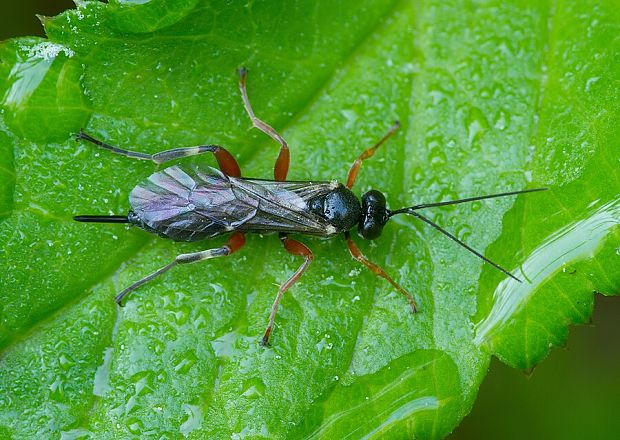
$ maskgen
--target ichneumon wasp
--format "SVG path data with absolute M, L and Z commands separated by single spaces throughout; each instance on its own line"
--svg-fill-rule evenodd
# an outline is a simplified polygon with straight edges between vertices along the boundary
M 290 278 L 281 285 L 272 306 L 262 343 L 267 346 L 273 327 L 278 307 L 283 295 L 304 273 L 313 259 L 312 251 L 304 244 L 289 237 L 290 233 L 327 237 L 343 233 L 351 255 L 377 275 L 385 279 L 405 297 L 414 313 L 418 308 L 412 296 L 377 265 L 366 258 L 351 237 L 350 230 L 355 227 L 363 238 L 372 240 L 380 236 L 387 221 L 396 214 L 407 214 L 418 218 L 513 279 L 520 280 L 420 213 L 420 209 L 456 204 L 545 190 L 540 188 L 509 192 L 434 203 L 420 204 L 395 210 L 388 210 L 385 196 L 377 190 L 369 190 L 359 199 L 351 191 L 363 161 L 373 156 L 377 150 L 400 127 L 397 121 L 374 146 L 363 151 L 350 168 L 346 185 L 333 181 L 286 181 L 290 159 L 290 150 L 284 138 L 254 114 L 246 89 L 246 69 L 241 68 L 239 86 L 244 107 L 254 126 L 279 143 L 281 148 L 275 163 L 273 180 L 244 178 L 235 159 L 226 149 L 217 145 L 204 145 L 171 149 L 153 154 L 125 150 L 102 142 L 81 131 L 76 137 L 120 155 L 161 164 L 173 160 L 208 152 L 214 155 L 220 169 L 196 167 L 188 171 L 176 165 L 157 172 L 133 189 L 129 195 L 130 211 L 126 216 L 79 215 L 73 218 L 79 222 L 128 223 L 163 237 L 179 241 L 197 241 L 211 238 L 224 234 L 231 234 L 225 246 L 192 253 L 180 254 L 173 261 L 122 290 L 114 299 L 120 305 L 127 294 L 175 266 L 233 254 L 242 248 L 245 242 L 244 233 L 278 232 L 285 250 L 293 255 L 303 257 L 304 261 Z

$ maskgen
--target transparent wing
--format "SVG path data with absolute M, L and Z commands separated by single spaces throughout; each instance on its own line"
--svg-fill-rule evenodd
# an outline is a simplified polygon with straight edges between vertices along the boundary
M 336 183 L 326 182 L 283 182 L 249 179 L 230 178 L 234 193 L 241 199 L 250 198 L 258 202 L 256 214 L 241 225 L 238 229 L 253 232 L 270 231 L 295 232 L 318 235 L 330 235 L 331 225 L 325 220 L 309 210 L 307 202 L 313 198 L 325 194 L 334 189 Z
M 135 187 L 129 196 L 132 209 L 141 220 L 143 228 L 175 240 L 192 241 L 213 237 L 232 230 L 252 232 L 265 232 L 269 231 L 296 232 L 318 235 L 329 235 L 331 229 L 329 224 L 319 216 L 307 210 L 307 201 L 332 190 L 336 184 L 328 182 L 277 182 L 265 180 L 233 178 L 211 168 L 204 170 L 197 169 L 187 172 L 175 165 L 152 175 L 144 182 Z
M 144 228 L 165 237 L 181 241 L 193 241 L 213 237 L 228 231 L 236 220 L 254 215 L 256 208 L 256 204 L 239 203 L 231 189 L 227 178 L 222 174 L 214 173 L 204 176 L 207 180 L 198 179 L 177 166 L 173 166 L 153 174 L 144 182 L 135 187 L 130 194 L 129 199 L 132 209 L 140 219 Z M 215 207 L 224 206 L 231 215 L 203 215 L 210 210 L 203 209 L 209 205 Z

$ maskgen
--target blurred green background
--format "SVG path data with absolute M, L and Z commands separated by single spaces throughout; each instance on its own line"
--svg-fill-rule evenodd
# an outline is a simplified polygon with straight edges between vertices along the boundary
M 534 439 L 542 438 L 581 439 L 591 438 L 604 439 L 620 438 L 620 324 L 620 299 L 598 296 L 591 326 L 572 327 L 566 349 L 554 349 L 550 356 L 529 375 L 507 367 L 497 360 L 493 361 L 488 375 L 481 387 L 479 395 L 472 412 L 449 438 L 454 440 L 488 438 L 519 439 L 525 438 Z M 36 15 L 52 16 L 74 5 L 69 0 L 23 0 L 4 7 L 0 19 L 0 41 L 14 36 L 43 35 L 43 29 Z

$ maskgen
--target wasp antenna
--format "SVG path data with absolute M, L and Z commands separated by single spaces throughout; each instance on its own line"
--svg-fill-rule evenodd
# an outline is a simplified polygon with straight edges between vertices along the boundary
M 416 212 L 412 210 L 405 208 L 406 210 L 401 212 L 409 214 L 418 218 L 440 232 L 466 249 L 481 259 L 518 282 L 522 282 L 521 280 L 513 275 L 508 271 L 496 263 L 487 258 L 477 251 L 459 239 L 455 236 L 427 218 Z
M 106 216 L 102 215 L 80 215 L 72 217 L 74 220 L 80 222 L 106 223 L 129 223 L 129 220 L 127 216 L 117 215 Z
M 467 198 L 441 202 L 417 205 L 392 211 L 389 215 L 390 217 L 395 214 L 406 213 L 415 210 L 432 207 L 436 207 L 464 203 L 481 200 L 501 197 L 521 194 L 534 192 L 545 191 L 549 188 L 535 188 L 531 189 L 516 191 L 508 192 Z
M 518 282 L 523 282 L 513 275 L 501 266 L 485 257 L 480 253 L 466 244 L 455 236 L 439 226 L 427 218 L 416 212 L 416 210 L 432 207 L 436 207 L 463 203 L 481 200 L 501 197 L 548 190 L 548 188 L 535 188 L 530 189 L 515 191 L 494 194 L 434 203 L 415 205 L 388 212 L 387 219 L 398 214 L 408 214 L 416 217 L 429 225 L 460 245 L 484 261 L 490 264 L 494 267 Z
M 81 128 L 80 127 L 80 131 L 72 134 L 72 138 L 76 141 L 80 141 L 85 133 L 83 129 Z

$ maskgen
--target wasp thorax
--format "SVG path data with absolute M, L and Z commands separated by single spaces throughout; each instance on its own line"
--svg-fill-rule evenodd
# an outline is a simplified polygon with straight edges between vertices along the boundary
M 348 230 L 355 226 L 360 216 L 360 206 L 359 201 L 355 195 L 348 189 L 340 185 L 332 191 L 326 194 L 309 201 L 309 209 L 326 219 L 329 223 L 335 227 L 338 232 L 343 232 Z
M 370 190 L 362 196 L 362 215 L 358 227 L 358 231 L 363 238 L 368 239 L 374 239 L 380 236 L 383 228 L 388 219 L 386 207 L 386 200 L 384 195 L 380 192 L 376 190 Z

